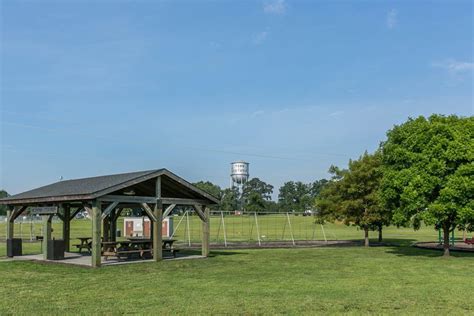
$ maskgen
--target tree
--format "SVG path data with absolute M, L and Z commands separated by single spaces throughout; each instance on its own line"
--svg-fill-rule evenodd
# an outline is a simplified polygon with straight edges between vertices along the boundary
M 257 192 L 250 192 L 248 195 L 246 200 L 245 211 L 250 212 L 261 212 L 261 211 L 266 209 L 266 201 L 262 196 L 262 195 Z
M 204 182 L 205 181 L 200 181 L 198 182 L 193 184 L 193 185 L 202 190 L 208 193 L 218 199 L 220 199 L 222 195 L 222 191 L 220 187 L 208 181 Z
M 343 220 L 346 225 L 355 224 L 364 230 L 364 234 L 365 246 L 369 246 L 369 230 L 378 229 L 381 238 L 382 226 L 388 224 L 390 218 L 390 214 L 382 208 L 378 193 L 380 182 L 382 177 L 380 152 L 371 155 L 366 152 L 359 159 L 354 161 L 350 160 L 348 170 L 342 170 L 336 167 L 332 166 L 330 172 L 333 176 L 332 180 L 326 185 L 317 199 L 316 204 L 321 213 L 317 216 L 324 216 L 330 219 L 338 219 Z
M 289 181 L 285 183 L 280 189 L 278 198 L 279 200 L 280 210 L 287 212 L 303 212 L 308 209 L 312 206 L 311 186 L 298 181 L 298 182 Z
M 220 206 L 221 210 L 226 211 L 232 212 L 239 209 L 239 193 L 238 189 L 234 187 L 235 188 L 229 188 L 222 191 L 222 194 Z
M 7 206 L 5 205 L 0 205 L 0 215 L 6 215 L 7 210 Z M 0 190 L 0 198 L 4 198 L 9 196 L 9 194 L 4 190 Z
M 444 255 L 449 257 L 449 234 L 456 228 L 472 228 L 474 220 L 474 116 L 465 118 L 454 116 L 433 115 L 427 118 L 421 116 L 415 119 L 410 119 L 405 123 L 395 127 L 387 133 L 387 139 L 382 145 L 384 169 L 384 175 L 381 185 L 381 195 L 386 206 L 394 210 L 394 222 L 398 225 L 405 225 L 412 224 L 415 228 L 419 227 L 421 221 L 442 229 L 444 238 Z
M 310 183 L 310 195 L 312 196 L 313 200 L 317 197 L 328 182 L 328 180 L 326 179 L 315 180 L 311 185 Z
M 218 199 L 220 201 L 222 197 L 222 191 L 220 187 L 208 181 L 204 182 L 205 181 L 200 181 L 198 182 L 193 184 L 193 185 Z M 211 209 L 215 210 L 219 209 L 221 205 L 220 204 L 216 206 L 215 205 L 211 206 Z
M 265 201 L 271 201 L 271 195 L 273 192 L 273 186 L 264 182 L 257 178 L 253 178 L 244 184 L 242 190 L 242 201 L 244 205 L 244 209 L 249 212 L 258 211 L 264 210 L 266 205 Z

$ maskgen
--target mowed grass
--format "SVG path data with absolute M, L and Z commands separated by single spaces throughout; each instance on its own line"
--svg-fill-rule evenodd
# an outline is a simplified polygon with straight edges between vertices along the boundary
M 0 314 L 55 314 L 267 314 L 324 314 L 339 313 L 362 314 L 445 314 L 458 315 L 474 313 L 474 300 L 472 300 L 474 256 L 470 254 L 457 254 L 447 259 L 440 257 L 438 252 L 402 246 L 398 247 L 371 247 L 284 249 L 268 249 L 213 251 L 211 258 L 203 259 L 159 262 L 112 266 L 95 269 L 44 263 L 0 261 Z
M 257 243 L 259 237 L 262 242 L 272 241 L 311 240 L 359 240 L 363 239 L 363 232 L 356 227 L 347 226 L 341 223 L 328 223 L 323 226 L 316 224 L 313 217 L 291 216 L 289 223 L 286 214 L 274 215 L 259 215 L 256 221 L 254 216 L 224 216 L 224 222 L 220 216 L 211 216 L 211 242 L 224 245 L 224 226 L 225 228 L 225 236 L 228 242 L 250 242 Z M 424 227 L 416 232 L 410 228 L 399 228 L 393 226 L 384 228 L 383 235 L 386 242 L 408 245 L 416 241 L 433 241 L 438 239 L 438 233 L 431 227 Z M 176 216 L 173 221 L 176 232 L 174 238 L 184 246 L 189 242 L 196 243 L 201 242 L 201 221 L 197 216 L 181 217 Z M 27 241 L 33 236 L 42 235 L 41 222 L 37 222 L 31 225 L 27 223 L 21 224 L 17 222 L 15 226 L 15 237 L 22 236 L 24 240 L 23 247 L 23 254 L 40 253 L 41 247 L 38 242 L 31 243 Z M 92 226 L 90 220 L 84 219 L 82 220 L 72 220 L 71 225 L 71 244 L 78 243 L 77 237 L 92 237 Z M 53 223 L 53 237 L 62 238 L 62 223 L 58 221 Z M 0 239 L 6 238 L 6 223 L 0 223 Z M 0 257 L 5 256 L 6 251 L 4 242 L 0 242 Z M 124 232 L 122 217 L 118 221 L 118 229 Z M 370 232 L 371 241 L 376 241 L 377 232 Z M 462 236 L 462 232 L 456 231 L 455 236 L 459 240 Z

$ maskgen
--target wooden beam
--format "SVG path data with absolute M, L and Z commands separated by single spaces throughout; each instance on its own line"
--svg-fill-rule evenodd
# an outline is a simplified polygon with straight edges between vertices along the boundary
M 101 210 L 100 201 L 94 200 L 92 203 L 92 210 L 91 214 L 92 220 L 92 248 L 91 250 L 92 254 L 91 259 L 91 263 L 92 267 L 101 267 Z
M 103 211 L 102 216 L 102 220 L 104 220 L 111 212 L 111 211 L 115 209 L 119 203 L 120 202 L 114 201 L 116 202 L 113 202 Z
M 204 207 L 204 214 L 205 220 L 202 221 L 202 256 L 207 257 L 209 256 L 210 244 L 210 212 L 208 207 Z
M 58 212 L 56 215 L 61 221 L 64 221 L 64 216 Z
M 68 202 L 89 201 L 95 197 L 91 195 L 70 195 L 68 196 L 46 197 L 35 198 L 17 199 L 8 199 L 4 201 L 0 201 L 0 205 L 4 204 L 9 205 L 24 205 L 28 206 L 37 205 L 41 203 L 43 204 L 47 204 L 64 202 Z
M 42 215 L 43 221 L 43 259 L 47 261 L 48 247 L 48 241 L 51 240 L 52 225 L 52 221 L 53 215 Z
M 26 210 L 27 206 L 20 206 L 16 207 L 13 213 L 11 220 L 13 221 L 15 220 Z
M 167 204 L 186 205 L 193 205 L 197 204 L 204 205 L 209 204 L 209 202 L 205 200 L 199 199 L 192 199 L 178 198 L 174 198 L 163 197 L 161 200 L 163 204 Z
M 162 260 L 162 217 L 163 207 L 161 199 L 161 178 L 160 176 L 156 178 L 155 194 L 156 202 L 153 214 L 156 219 L 152 224 L 153 226 L 153 259 L 157 262 Z
M 80 206 L 82 207 L 79 207 L 70 215 L 69 220 L 70 222 L 80 211 L 84 210 L 84 207 Z
M 9 219 L 13 218 L 12 217 L 12 214 L 14 210 L 14 208 L 13 207 L 9 207 L 7 213 L 7 239 L 13 239 L 14 237 L 14 221 Z
M 116 211 L 113 217 L 113 220 L 116 221 L 117 221 L 117 220 L 120 216 L 123 210 L 122 206 L 121 208 L 120 206 Z
M 196 212 L 200 218 L 203 222 L 206 221 L 205 215 L 201 206 L 202 205 L 195 204 L 197 205 L 193 205 Z
M 174 180 L 180 184 L 186 187 L 192 191 L 196 192 L 205 197 L 209 199 L 210 201 L 205 200 L 205 203 L 201 203 L 206 205 L 209 204 L 218 204 L 219 200 L 215 197 L 191 184 L 185 180 L 165 169 L 163 173 L 165 175 Z
M 173 210 L 176 206 L 176 204 L 171 204 L 173 205 L 168 206 L 164 212 L 163 214 L 163 218 L 166 218 Z
M 70 206 L 68 205 L 63 205 L 63 209 L 64 213 L 63 218 L 63 238 L 65 245 L 65 251 L 68 252 L 70 251 Z
M 103 196 L 98 199 L 99 201 L 108 202 L 133 203 L 156 203 L 156 198 L 154 197 L 140 196 L 135 196 L 115 195 L 106 195 L 104 196 Z
M 117 229 L 115 217 L 116 212 L 116 208 L 114 208 L 110 213 L 109 217 L 110 229 L 109 236 L 108 236 L 110 241 L 116 241 L 116 233 Z
M 154 214 L 150 207 L 146 204 L 148 203 L 141 203 L 142 206 L 145 211 L 153 222 L 159 221 L 158 220 L 158 219 Z

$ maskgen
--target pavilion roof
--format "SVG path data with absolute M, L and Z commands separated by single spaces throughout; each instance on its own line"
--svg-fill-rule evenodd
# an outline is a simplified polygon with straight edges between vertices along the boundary
M 50 184 L 8 197 L 0 200 L 0 204 L 31 204 L 55 202 L 78 201 L 91 200 L 108 194 L 120 192 L 121 194 L 128 189 L 132 188 L 137 191 L 139 195 L 154 196 L 155 190 L 155 180 L 158 176 L 162 176 L 162 188 L 163 196 L 179 198 L 190 198 L 207 200 L 211 204 L 218 204 L 218 199 L 191 184 L 182 178 L 172 173 L 166 169 L 151 170 L 108 175 L 77 179 L 65 180 Z

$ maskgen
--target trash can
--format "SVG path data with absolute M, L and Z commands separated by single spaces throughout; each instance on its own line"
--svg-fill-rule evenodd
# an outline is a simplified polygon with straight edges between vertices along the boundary
M 47 259 L 50 260 L 59 260 L 64 259 L 65 249 L 65 244 L 64 240 L 60 239 L 54 239 L 52 240 L 48 240 Z
M 18 256 L 22 256 L 22 239 L 20 238 L 15 238 L 11 239 L 7 239 L 7 256 L 10 257 Z

